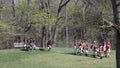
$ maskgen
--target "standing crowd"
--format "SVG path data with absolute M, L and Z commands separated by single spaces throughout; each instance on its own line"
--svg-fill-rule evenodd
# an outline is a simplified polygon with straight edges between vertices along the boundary
M 111 43 L 108 41 L 104 41 L 102 45 L 98 45 L 96 41 L 93 41 L 92 44 L 88 44 L 88 42 L 86 41 L 78 41 L 80 42 L 75 42 L 74 45 L 74 52 L 76 55 L 81 54 L 79 55 L 84 55 L 84 53 L 86 57 L 88 54 L 88 50 L 90 50 L 90 48 L 93 52 L 93 56 L 94 58 L 98 56 L 102 59 L 104 57 L 110 57 L 111 47 Z

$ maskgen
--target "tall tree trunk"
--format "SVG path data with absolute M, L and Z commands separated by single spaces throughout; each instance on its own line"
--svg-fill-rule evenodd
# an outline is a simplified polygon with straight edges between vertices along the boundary
M 47 5 L 48 3 L 47 8 L 48 20 L 49 25 L 48 34 L 48 38 L 52 38 L 51 33 L 51 27 L 52 29 L 50 20 L 51 19 L 51 15 L 49 14 L 51 14 L 50 1 L 51 0 L 47 0 Z
M 57 13 L 57 19 L 55 25 L 54 31 L 52 37 L 55 43 L 56 41 L 56 40 L 58 33 L 58 29 L 60 22 L 58 21 L 62 18 L 61 13 L 63 7 L 67 5 L 70 1 L 70 0 L 65 1 L 65 2 L 62 0 L 61 0 L 59 4 L 58 10 Z M 63 2 L 64 2 L 64 3 L 63 4 Z
M 112 0 L 113 10 L 114 16 L 115 24 L 119 26 L 116 27 L 120 28 L 119 24 L 120 26 L 120 0 Z M 117 30 L 116 35 L 116 58 L 117 68 L 120 68 L 120 29 L 114 28 Z
M 27 0 L 27 21 L 26 19 L 27 24 L 24 29 L 25 34 L 27 37 L 27 32 L 31 29 L 30 16 L 29 10 L 30 6 L 30 1 L 32 0 Z
M 86 9 L 88 6 L 88 2 L 84 0 L 83 1 L 83 20 L 84 26 L 83 24 L 84 27 L 83 32 L 84 36 L 83 34 L 83 39 L 86 39 Z
M 45 48 L 43 47 L 45 47 L 46 37 L 46 27 L 44 25 L 42 28 L 42 34 L 41 43 L 41 47 Z
M 3 8 L 3 0 L 0 0 L 0 19 L 2 19 L 2 14 L 1 11 L 2 13 L 1 9 Z
M 12 0 L 12 8 L 13 12 L 12 10 L 13 17 L 15 17 L 15 7 L 14 0 Z
M 52 37 L 52 38 L 54 41 L 55 42 L 56 42 L 57 34 L 58 36 L 58 31 L 59 21 L 56 21 L 55 27 L 54 30 Z
M 84 28 L 83 31 L 84 31 L 83 35 L 84 33 L 83 38 L 84 40 L 85 38 L 85 23 L 86 23 L 85 19 L 86 21 L 85 16 L 86 5 L 84 0 L 82 1 L 84 2 L 83 6 L 84 4 L 83 9 L 83 20 L 84 26 L 83 24 Z
M 29 13 L 30 9 L 29 10 L 30 6 L 30 1 L 32 0 L 27 0 L 27 19 L 29 20 L 27 20 L 30 25 L 30 11 Z
M 66 10 L 66 17 L 65 15 L 66 19 L 66 46 L 68 46 L 68 17 L 67 8 L 67 4 L 65 8 Z

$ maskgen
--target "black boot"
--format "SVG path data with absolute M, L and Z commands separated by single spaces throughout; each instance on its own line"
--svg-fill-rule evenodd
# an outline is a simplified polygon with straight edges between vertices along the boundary
M 103 59 L 102 55 L 100 58 L 101 59 Z
M 93 58 L 96 58 L 95 54 L 94 56 L 93 54 Z
M 85 54 L 85 56 L 88 56 L 88 54 Z

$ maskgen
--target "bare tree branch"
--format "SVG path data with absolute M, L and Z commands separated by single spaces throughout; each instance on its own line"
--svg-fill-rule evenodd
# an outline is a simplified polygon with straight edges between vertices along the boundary
M 120 27 L 112 22 L 111 21 L 107 21 L 109 20 L 103 18 L 103 21 L 109 25 L 105 27 L 112 27 L 116 30 L 120 32 Z
M 61 0 L 59 4 L 59 6 L 57 15 L 59 18 L 59 14 L 64 6 L 68 5 L 66 4 L 71 0 L 68 0 L 64 3 L 62 5 L 63 0 Z
M 55 24 L 55 27 L 52 38 L 53 38 L 54 41 L 56 41 L 56 39 L 58 32 L 58 27 L 60 23 L 59 22 L 60 19 L 62 18 L 61 13 L 63 7 L 67 5 L 70 1 L 71 0 L 68 0 L 63 3 L 63 0 L 61 0 L 59 4 L 57 15 L 57 20 Z

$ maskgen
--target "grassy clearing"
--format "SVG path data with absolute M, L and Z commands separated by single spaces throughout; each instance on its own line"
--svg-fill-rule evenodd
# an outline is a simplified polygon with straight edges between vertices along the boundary
M 0 51 L 0 68 L 115 68 L 116 66 L 115 55 L 115 51 L 112 51 L 111 53 L 111 57 L 109 58 L 105 58 L 101 60 L 102 59 L 96 58 L 91 58 L 93 57 L 89 55 L 88 57 L 82 56 L 78 56 L 71 54 L 73 53 L 73 49 L 71 48 L 54 48 L 53 50 L 49 52 L 47 51 L 42 51 L 36 50 L 31 52 L 23 51 L 19 50 L 19 49 L 3 50 Z

